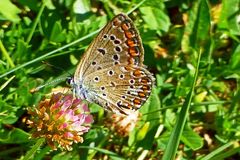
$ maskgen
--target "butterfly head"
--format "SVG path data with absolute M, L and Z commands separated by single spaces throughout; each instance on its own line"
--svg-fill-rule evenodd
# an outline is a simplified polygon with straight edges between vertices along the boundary
M 66 84 L 70 86 L 73 86 L 74 82 L 74 78 L 71 76 L 72 77 L 67 77 L 66 80 Z
M 82 84 L 82 82 L 75 82 L 74 77 L 67 77 L 66 81 L 67 85 L 71 86 L 73 93 L 73 95 L 79 98 L 83 99 L 87 99 L 86 93 L 87 95 L 87 90 L 85 89 L 84 88 Z
M 78 86 L 74 81 L 74 77 L 70 76 L 71 77 L 67 77 L 66 80 L 66 84 L 71 87 L 74 95 L 75 96 L 79 97 L 77 93 L 77 90 Z

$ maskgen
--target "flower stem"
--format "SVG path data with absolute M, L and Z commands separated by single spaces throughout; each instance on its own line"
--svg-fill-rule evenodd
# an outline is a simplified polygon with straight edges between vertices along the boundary
M 23 159 L 23 160 L 27 160 L 31 158 L 37 150 L 45 141 L 45 139 L 43 138 L 39 138 L 41 139 L 38 139 L 36 143 L 31 149 L 32 150 L 29 150 Z
M 11 67 L 15 67 L 15 66 L 12 60 L 4 46 L 1 40 L 0 41 L 0 50 L 2 51 L 3 55 L 6 59 Z

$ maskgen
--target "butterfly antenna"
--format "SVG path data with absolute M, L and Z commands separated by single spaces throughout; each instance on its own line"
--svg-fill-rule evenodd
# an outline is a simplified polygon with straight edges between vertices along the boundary
M 52 81 L 39 86 L 30 90 L 30 93 L 33 93 L 38 91 L 42 88 L 46 86 L 52 85 L 60 81 L 63 81 L 64 80 L 65 82 L 66 78 L 59 78 L 57 79 L 56 79 Z
M 52 85 L 60 81 L 65 81 L 66 79 L 66 77 L 62 78 L 59 78 L 52 81 L 39 86 L 30 90 L 30 93 L 33 93 L 38 91 L 42 88 L 46 86 Z M 60 70 L 69 74 L 69 77 L 72 77 L 72 74 L 69 72 L 60 67 L 56 66 L 44 61 L 42 61 L 42 63 L 53 68 Z
M 51 64 L 45 61 L 42 61 L 42 63 L 53 68 L 60 70 L 69 74 L 70 77 L 72 77 L 72 74 L 66 70 L 65 70 L 62 68 Z

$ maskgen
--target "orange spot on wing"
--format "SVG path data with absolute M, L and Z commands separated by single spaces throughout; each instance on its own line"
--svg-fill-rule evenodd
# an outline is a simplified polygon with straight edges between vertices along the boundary
M 132 39 L 128 39 L 127 41 L 127 45 L 130 47 L 134 47 L 137 42 Z
M 129 30 L 129 26 L 125 23 L 123 23 L 121 27 L 124 31 Z
M 138 92 L 139 97 L 143 98 L 147 96 L 142 92 Z
M 128 60 L 129 64 L 134 64 L 135 61 L 134 58 L 129 58 Z
M 125 66 L 124 69 L 128 71 L 130 71 L 132 68 L 129 66 Z
M 127 30 L 126 32 L 125 30 L 125 36 L 129 39 L 135 36 L 134 31 Z
M 120 22 L 118 19 L 114 19 L 112 23 L 113 23 L 114 26 L 119 26 Z
M 134 71 L 133 74 L 133 75 L 137 77 L 141 76 L 142 72 L 141 74 L 141 70 L 138 69 Z
M 136 105 L 140 105 L 141 104 L 141 100 L 136 98 L 133 100 L 133 103 Z
M 130 50 L 129 51 L 130 55 L 134 57 L 139 56 L 139 51 L 138 53 L 137 47 L 132 47 L 128 49 Z
M 148 80 L 150 79 L 144 78 L 141 80 L 141 82 L 146 84 L 150 81 Z
M 150 87 L 146 85 L 144 85 L 143 84 L 142 89 L 144 92 L 148 92 L 150 89 Z

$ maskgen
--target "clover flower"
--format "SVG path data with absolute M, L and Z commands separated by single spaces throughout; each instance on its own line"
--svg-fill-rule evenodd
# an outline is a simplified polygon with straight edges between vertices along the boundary
M 129 134 L 135 127 L 140 118 L 141 115 L 139 111 L 132 111 L 129 115 L 117 114 L 108 113 L 108 115 L 106 119 L 105 123 L 107 127 L 118 135 L 124 137 L 128 136 Z
M 36 108 L 32 109 L 28 109 L 28 113 L 32 116 L 28 121 L 27 119 L 27 124 L 33 129 L 31 138 L 45 138 L 49 146 L 53 149 L 57 149 L 59 147 L 66 150 L 70 150 L 72 149 L 71 145 L 74 143 L 83 143 L 83 137 L 80 136 L 89 131 L 91 123 L 93 123 L 93 118 L 89 111 L 87 104 L 82 101 L 82 100 L 75 98 L 70 94 L 57 93 L 51 95 L 50 99 L 46 99 L 41 101 Z

